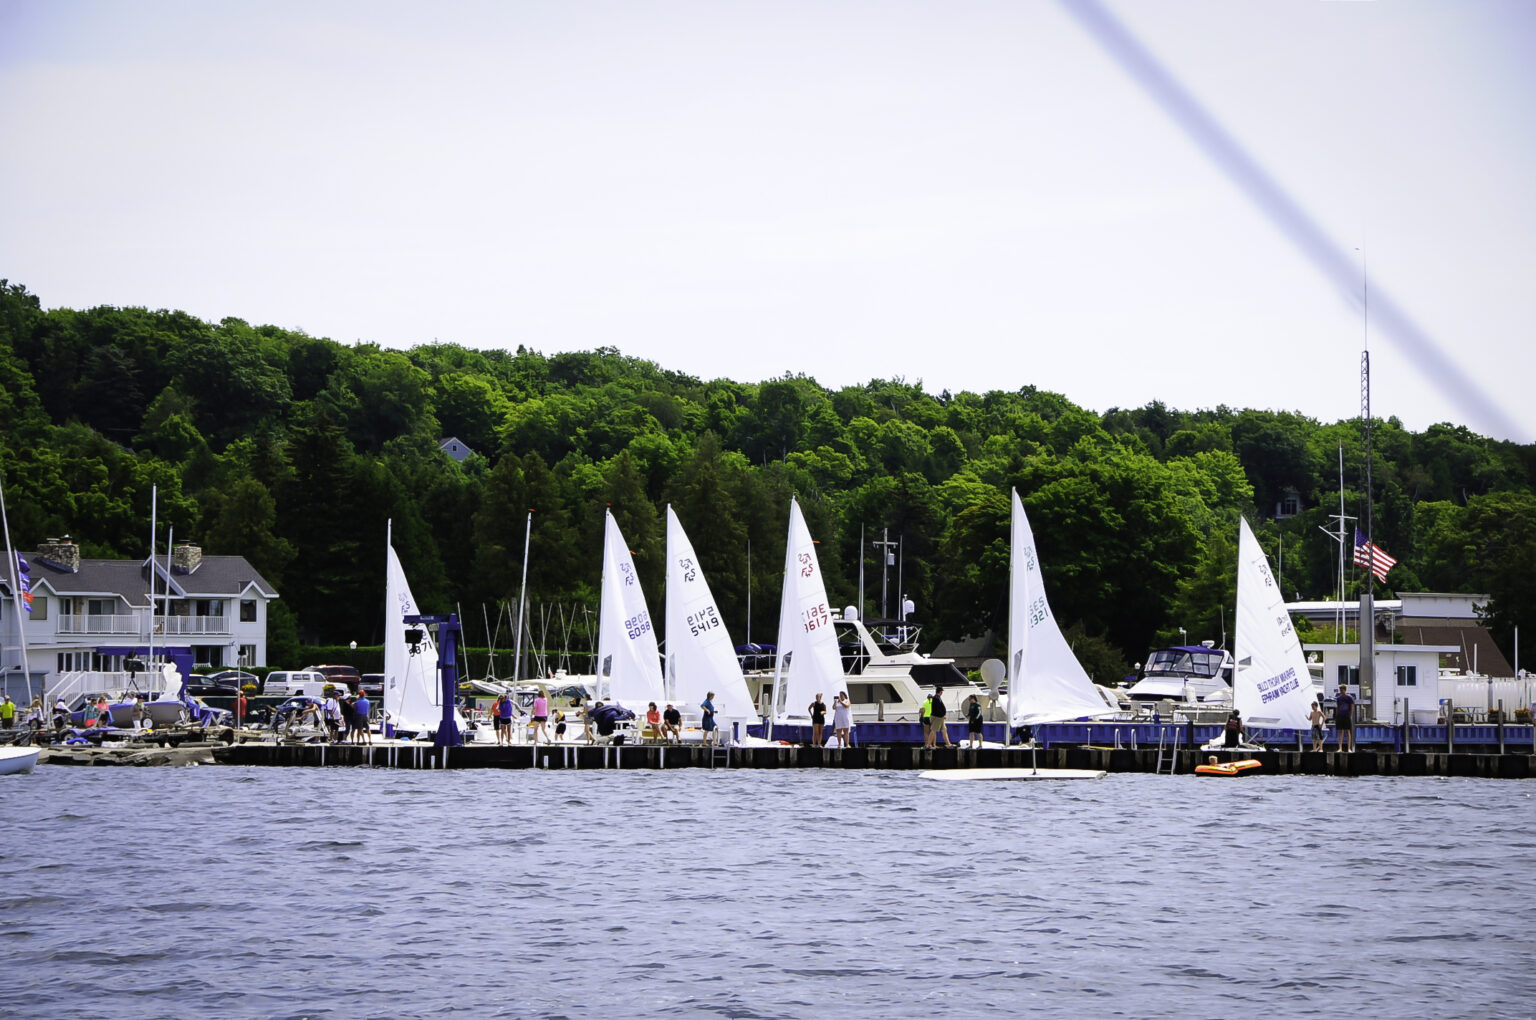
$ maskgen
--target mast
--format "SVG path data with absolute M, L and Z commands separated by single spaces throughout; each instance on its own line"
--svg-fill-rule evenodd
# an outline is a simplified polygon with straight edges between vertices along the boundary
M 865 620 L 866 613 L 865 590 L 865 556 L 864 552 L 865 536 L 865 528 L 861 523 L 859 547 L 860 551 L 858 585 L 858 616 L 861 621 Z
M 29 659 L 25 636 L 25 615 L 28 611 L 25 606 L 22 596 L 19 575 L 19 563 L 10 536 L 3 494 L 3 480 L 0 480 L 0 526 L 3 526 L 5 544 L 9 562 L 8 576 L 13 598 L 21 669 L 27 688 L 28 708 L 32 699 Z M 46 708 L 46 689 L 41 692 Z M 1515 659 L 1518 663 L 1518 649 Z
M 151 528 L 149 547 L 149 619 L 146 664 L 153 669 L 155 624 L 156 613 L 157 533 L 157 485 L 152 485 Z
M 514 655 L 514 673 L 513 682 L 514 686 L 519 682 L 522 662 L 521 657 L 524 610 L 526 599 L 526 580 L 531 541 L 531 523 L 533 510 L 529 508 L 525 526 L 525 552 L 522 571 Z

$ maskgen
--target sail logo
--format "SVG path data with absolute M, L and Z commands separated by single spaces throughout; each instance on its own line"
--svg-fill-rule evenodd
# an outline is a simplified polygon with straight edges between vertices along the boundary
M 1257 686 L 1261 696 L 1261 703 L 1267 704 L 1300 687 L 1300 683 L 1294 667 L 1289 667 L 1280 674 L 1268 678 L 1259 682 Z
M 815 572 L 815 564 L 814 557 L 809 553 L 800 553 L 797 558 L 801 565 L 800 574 L 803 578 L 809 578 L 813 576 Z
M 1037 565 L 1034 544 L 1028 544 L 1022 549 L 1025 570 L 1029 572 L 1033 572 L 1037 570 Z
M 620 564 L 620 571 L 622 575 L 622 583 L 627 586 L 633 586 L 637 580 L 635 576 L 632 564 L 626 562 Z
M 1262 556 L 1255 562 L 1261 578 L 1265 586 L 1271 588 L 1276 586 L 1270 569 Z
M 1288 636 L 1294 631 L 1288 614 L 1282 613 L 1276 617 L 1276 624 L 1282 636 Z
M 682 578 L 684 582 L 693 582 L 697 577 L 697 569 L 691 558 L 683 558 L 678 561 L 679 568 L 683 571 Z

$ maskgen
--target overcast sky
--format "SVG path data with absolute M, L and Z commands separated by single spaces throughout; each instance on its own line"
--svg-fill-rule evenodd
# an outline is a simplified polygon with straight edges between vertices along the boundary
M 1359 413 L 1361 251 L 1370 276 L 1374 410 L 1416 429 L 1444 420 L 1526 443 L 1536 439 L 1531 329 L 1536 303 L 1536 4 L 1525 2 L 1114 1 L 1104 6 L 1325 236 L 1334 265 L 1263 206 L 1069 8 L 1053 0 L 736 2 L 241 3 L 0 0 L 0 269 L 49 306 L 148 305 L 402 348 L 433 340 L 554 352 L 610 346 L 698 377 L 756 381 L 793 371 L 832 387 L 899 375 L 934 392 L 1041 386 L 1098 411 L 1159 400 L 1181 409 L 1227 405 L 1295 410 L 1329 422 Z M 1376 320 L 1377 301 L 1417 329 L 1417 347 Z

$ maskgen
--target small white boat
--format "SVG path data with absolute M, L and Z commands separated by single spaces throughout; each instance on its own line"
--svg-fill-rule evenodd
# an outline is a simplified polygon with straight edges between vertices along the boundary
M 41 749 L 36 747 L 13 747 L 0 747 L 0 774 L 19 774 L 32 772 L 38 761 Z

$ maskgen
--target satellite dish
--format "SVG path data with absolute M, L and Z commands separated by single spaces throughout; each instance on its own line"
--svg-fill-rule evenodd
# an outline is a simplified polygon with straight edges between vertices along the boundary
M 1006 676 L 1006 666 L 1000 659 L 992 658 L 984 661 L 979 668 L 979 672 L 991 689 L 997 690 Z
M 856 607 L 850 605 L 843 608 L 842 617 L 843 620 L 850 621 L 859 619 L 859 614 Z

